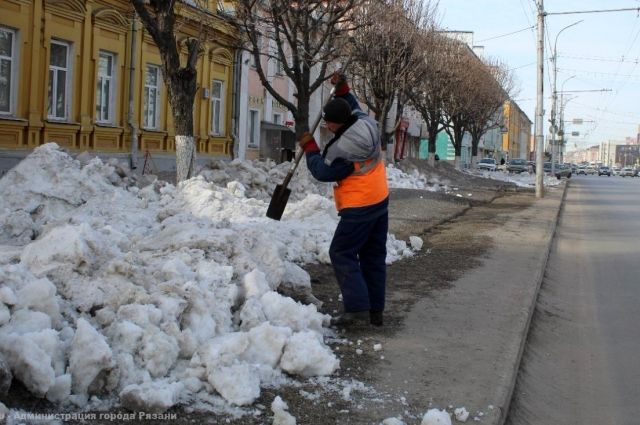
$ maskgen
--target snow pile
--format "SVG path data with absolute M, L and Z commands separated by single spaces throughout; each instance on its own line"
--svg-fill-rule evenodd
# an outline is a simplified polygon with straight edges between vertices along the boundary
M 474 169 L 476 170 L 466 169 L 465 172 L 477 176 L 490 179 L 513 183 L 520 187 L 534 187 L 536 184 L 536 174 L 534 173 L 523 172 L 518 174 L 513 174 L 501 171 L 490 172 L 492 171 Z M 546 174 L 544 176 L 543 185 L 547 187 L 560 185 L 561 181 L 554 176 Z
M 428 181 L 427 176 L 420 172 L 414 168 L 409 173 L 405 172 L 391 164 L 388 164 L 386 169 L 388 182 L 390 188 L 400 188 L 419 189 L 431 191 L 438 191 L 442 190 L 438 181 Z
M 322 339 L 329 317 L 318 312 L 316 306 L 300 303 L 277 292 L 283 286 L 298 288 L 299 293 L 310 293 L 310 277 L 298 264 L 329 261 L 328 248 L 337 220 L 332 201 L 314 192 L 297 201 L 290 200 L 282 222 L 265 218 L 266 201 L 246 196 L 250 192 L 262 193 L 264 170 L 237 163 L 229 169 L 244 172 L 245 184 L 234 180 L 219 186 L 198 176 L 176 187 L 158 182 L 139 189 L 135 180 L 96 158 L 83 165 L 50 143 L 37 149 L 0 180 L 0 357 L 34 395 L 59 403 L 85 406 L 92 395 L 118 396 L 126 408 L 156 413 L 191 400 L 219 406 L 221 398 L 234 405 L 251 404 L 260 394 L 261 386 L 280 386 L 288 374 L 306 377 L 332 374 L 340 363 Z M 387 262 L 414 253 L 405 243 L 389 236 Z M 217 170 L 233 176 L 236 171 Z
M 238 182 L 244 187 L 245 196 L 269 202 L 275 187 L 274 182 L 278 184 L 282 183 L 291 166 L 290 162 L 276 164 L 271 160 L 264 161 L 258 160 L 249 161 L 236 159 L 230 162 L 213 160 L 198 173 L 208 182 L 211 182 L 221 187 L 225 187 L 230 182 Z M 306 166 L 303 158 L 288 186 L 291 190 L 290 200 L 300 201 L 310 194 L 314 194 L 333 199 L 332 184 L 319 182 L 313 178 Z M 387 164 L 386 170 L 388 183 L 390 188 L 405 188 L 435 191 L 444 190 L 436 179 L 432 178 L 428 179 L 426 175 L 414 169 L 407 173 L 391 164 Z

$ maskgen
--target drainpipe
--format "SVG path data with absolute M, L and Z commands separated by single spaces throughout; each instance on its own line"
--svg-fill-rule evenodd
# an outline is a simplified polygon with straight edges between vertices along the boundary
M 129 72 L 129 100 L 128 121 L 131 131 L 131 142 L 130 165 L 132 170 L 137 169 L 138 139 L 138 128 L 136 125 L 134 115 L 134 98 L 135 76 L 135 64 L 137 60 L 137 15 L 134 11 L 132 22 L 131 31 L 132 36 L 131 43 L 130 65 Z
M 243 51 L 240 49 L 236 49 L 235 54 L 235 59 L 233 77 L 234 78 L 232 96 L 232 121 L 231 136 L 233 145 L 232 154 L 232 159 L 239 157 L 239 142 L 238 144 L 239 124 L 240 102 L 238 98 L 240 94 L 240 85 L 242 66 L 242 61 Z

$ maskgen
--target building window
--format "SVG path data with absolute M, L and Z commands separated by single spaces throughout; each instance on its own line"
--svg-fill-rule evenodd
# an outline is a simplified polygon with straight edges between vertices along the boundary
M 12 30 L 0 27 L 0 114 L 13 114 L 15 97 L 14 93 L 16 85 L 15 78 L 15 67 L 17 62 L 15 45 L 16 33 Z
M 249 110 L 248 137 L 248 146 L 256 149 L 259 145 L 259 122 L 260 118 L 258 110 Z
M 145 77 L 144 96 L 144 108 L 143 127 L 149 129 L 158 129 L 159 113 L 160 78 L 160 70 L 158 66 L 152 65 L 147 65 Z
M 113 123 L 114 119 L 114 96 L 115 84 L 114 80 L 115 58 L 114 54 L 106 52 L 100 52 L 99 56 L 98 67 L 97 89 L 96 94 L 96 121 L 102 123 Z
M 223 101 L 224 95 L 224 90 L 223 81 L 213 80 L 211 92 L 212 120 L 211 124 L 212 134 L 216 136 L 221 136 L 225 134 L 224 121 Z
M 282 114 L 278 113 L 274 113 L 273 116 L 273 123 L 276 124 L 282 124 Z
M 52 40 L 50 48 L 49 82 L 48 89 L 48 119 L 66 120 L 69 118 L 70 82 L 71 69 L 70 68 L 70 44 L 65 42 Z

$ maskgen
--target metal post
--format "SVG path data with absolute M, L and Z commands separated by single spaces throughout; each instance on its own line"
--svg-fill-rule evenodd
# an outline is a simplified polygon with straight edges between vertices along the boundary
M 551 174 L 555 176 L 555 164 L 558 154 L 558 145 L 558 141 L 556 140 L 557 128 L 556 122 L 557 98 L 556 86 L 557 74 L 557 41 L 560 34 L 565 30 L 584 21 L 580 20 L 562 28 L 555 37 L 552 60 L 553 66 L 552 96 L 551 127 L 552 136 L 551 141 L 551 153 L 552 157 L 551 162 Z M 564 141 L 564 136 L 562 136 L 562 141 Z
M 543 178 L 543 151 L 544 147 L 543 130 L 543 114 L 544 52 L 544 20 L 545 14 L 544 9 L 543 0 L 537 0 L 537 7 L 538 11 L 537 20 L 537 99 L 536 106 L 535 129 L 536 155 L 536 198 L 542 198 L 544 195 Z

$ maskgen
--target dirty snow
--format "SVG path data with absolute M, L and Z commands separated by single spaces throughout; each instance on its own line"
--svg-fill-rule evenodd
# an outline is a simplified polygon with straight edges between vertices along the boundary
M 239 406 L 253 404 L 264 386 L 279 387 L 292 375 L 302 379 L 333 374 L 339 366 L 338 359 L 325 342 L 329 320 L 312 302 L 310 278 L 301 266 L 312 262 L 329 263 L 328 249 L 337 221 L 330 185 L 315 182 L 301 166 L 291 185 L 292 194 L 281 222 L 264 217 L 274 184 L 282 181 L 287 165 L 250 161 L 217 162 L 178 187 L 151 179 L 135 177 L 115 162 L 104 162 L 85 153 L 76 160 L 52 143 L 38 148 L 0 180 L 0 352 L 15 376 L 35 395 L 63 405 L 89 407 L 93 394 L 106 394 L 129 409 L 162 412 L 178 404 L 205 406 Z M 389 235 L 387 263 L 409 256 L 422 247 L 418 237 L 409 244 Z M 416 188 L 426 188 L 424 175 L 408 176 L 390 167 L 391 185 L 404 184 Z M 280 423 L 296 423 L 287 416 L 286 403 L 274 403 L 273 410 Z M 277 292 L 286 286 L 301 302 Z

